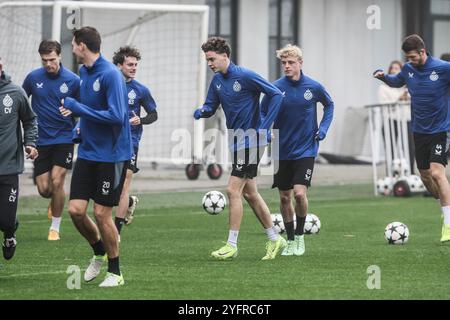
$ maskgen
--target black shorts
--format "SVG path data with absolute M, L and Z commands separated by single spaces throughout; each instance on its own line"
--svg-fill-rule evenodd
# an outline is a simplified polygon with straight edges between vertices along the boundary
M 233 154 L 232 170 L 231 175 L 241 178 L 247 178 L 252 179 L 257 175 L 258 165 L 261 158 L 265 150 L 265 146 L 260 148 L 248 148 L 236 151 Z
M 52 167 L 56 165 L 68 169 L 72 169 L 73 156 L 74 146 L 73 144 L 54 144 L 56 145 L 37 146 L 38 153 L 38 157 L 34 161 L 34 177 L 36 177 L 47 172 L 51 171 Z
M 15 229 L 16 223 L 16 217 L 18 201 L 19 193 L 19 183 L 18 174 L 11 175 L 0 175 L 0 230 L 3 232 L 11 232 Z
M 276 187 L 280 190 L 285 191 L 293 189 L 293 185 L 302 185 L 310 187 L 314 168 L 315 157 L 308 157 L 295 160 L 280 160 L 278 170 L 274 175 L 274 182 L 271 188 L 276 188 Z
M 441 133 L 429 134 L 414 133 L 415 155 L 418 169 L 425 170 L 430 168 L 430 163 L 433 162 L 443 164 L 445 167 L 447 164 L 447 154 L 449 149 L 450 137 L 450 132 L 439 132 Z
M 134 173 L 137 173 L 139 170 L 138 166 L 137 168 L 138 150 L 139 150 L 138 147 L 134 147 L 134 152 L 131 159 L 130 160 L 127 167 L 130 170 Z
M 115 163 L 103 162 L 99 162 L 82 159 L 78 159 L 76 162 L 71 181 L 70 200 L 77 199 L 86 200 L 93 199 L 95 203 L 109 207 L 117 206 L 119 202 L 126 174 L 126 169 L 128 165 L 128 161 Z

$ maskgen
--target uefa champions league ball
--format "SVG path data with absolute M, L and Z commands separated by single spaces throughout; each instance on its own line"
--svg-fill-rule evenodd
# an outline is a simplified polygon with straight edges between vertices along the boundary
M 279 234 L 283 234 L 286 230 L 285 229 L 284 221 L 282 215 L 283 214 L 277 213 L 273 213 L 275 214 L 271 214 L 273 225 L 275 229 Z M 296 217 L 294 213 L 294 231 L 296 227 Z
M 285 232 L 285 228 L 282 216 L 280 213 L 274 213 L 276 214 L 271 214 L 271 216 L 274 228 L 279 234 L 281 234 Z
M 304 228 L 304 233 L 307 234 L 316 234 L 320 231 L 321 225 L 320 219 L 314 214 L 310 213 L 308 213 L 306 217 Z
M 226 206 L 226 199 L 224 195 L 220 192 L 218 191 L 208 191 L 204 196 L 202 200 L 202 204 L 204 209 L 207 213 L 212 215 L 216 215 L 223 211 Z
M 385 239 L 387 240 L 389 244 L 404 244 L 408 241 L 409 237 L 409 231 L 408 227 L 404 224 L 400 222 L 392 222 L 387 225 L 384 232 Z

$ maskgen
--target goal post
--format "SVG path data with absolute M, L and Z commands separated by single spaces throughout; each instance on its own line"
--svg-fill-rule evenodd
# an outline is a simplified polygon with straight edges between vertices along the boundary
M 114 52 L 120 47 L 126 45 L 136 46 L 141 52 L 142 59 L 139 63 L 136 80 L 149 87 L 158 107 L 159 120 L 153 124 L 144 127 L 139 153 L 140 163 L 149 162 L 186 164 L 192 162 L 192 158 L 203 159 L 203 143 L 204 120 L 194 121 L 192 114 L 194 109 L 202 105 L 205 99 L 206 77 L 206 64 L 200 46 L 207 40 L 209 7 L 204 5 L 154 4 L 82 1 L 10 1 L 0 3 L 0 38 L 4 44 L 0 50 L 0 56 L 5 60 L 6 70 L 17 84 L 21 84 L 27 73 L 41 65 L 37 49 L 41 40 L 50 37 L 61 42 L 64 35 L 70 33 L 72 29 L 84 26 L 94 26 L 102 35 L 102 46 L 101 51 L 105 58 L 111 61 Z M 180 134 L 184 134 L 189 152 L 185 152 L 174 157 L 172 148 L 181 141 L 176 140 Z

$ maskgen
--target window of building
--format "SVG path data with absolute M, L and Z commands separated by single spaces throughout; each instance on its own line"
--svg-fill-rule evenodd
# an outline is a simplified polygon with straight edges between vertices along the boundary
M 449 39 L 450 27 L 450 0 L 431 0 L 430 13 L 430 19 L 432 34 L 432 47 L 431 49 L 434 56 L 439 57 L 445 53 L 450 53 L 450 43 Z
M 269 74 L 269 78 L 271 81 L 275 80 L 281 76 L 282 72 L 279 61 L 276 57 L 275 52 L 276 50 L 289 43 L 296 44 L 298 45 L 299 19 L 299 0 L 269 0 Z
M 237 0 L 207 0 L 207 4 L 210 8 L 209 15 L 209 36 L 218 36 L 223 38 L 227 40 L 230 44 L 232 48 L 232 59 L 236 64 L 238 59 L 237 52 L 237 21 L 238 17 L 237 12 L 238 5 Z

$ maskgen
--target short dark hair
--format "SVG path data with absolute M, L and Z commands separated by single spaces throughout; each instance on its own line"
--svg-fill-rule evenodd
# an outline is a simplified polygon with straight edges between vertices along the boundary
M 440 57 L 440 59 L 446 61 L 450 62 L 450 53 L 443 53 Z
M 133 57 L 137 59 L 138 61 L 141 60 L 141 56 L 139 51 L 137 48 L 129 46 L 123 46 L 125 47 L 120 47 L 118 51 L 114 52 L 113 58 L 113 62 L 115 65 L 122 64 L 123 64 L 126 57 Z
M 59 55 L 61 54 L 61 46 L 59 42 L 55 40 L 43 40 L 40 44 L 38 50 L 38 51 L 40 55 L 45 54 L 49 54 L 54 51 Z
M 425 49 L 425 44 L 423 40 L 420 36 L 416 34 L 414 34 L 407 36 L 404 40 L 402 46 L 402 50 L 406 53 L 407 53 L 414 50 L 418 52 L 423 49 Z
M 101 39 L 99 32 L 93 27 L 87 26 L 76 30 L 73 33 L 75 43 L 80 44 L 80 43 L 84 43 L 89 50 L 94 53 L 100 53 Z
M 218 37 L 211 37 L 206 42 L 202 44 L 201 48 L 205 53 L 209 51 L 214 51 L 214 52 L 222 54 L 222 53 L 226 53 L 227 57 L 230 57 L 231 53 L 231 48 L 227 41 L 225 39 Z

